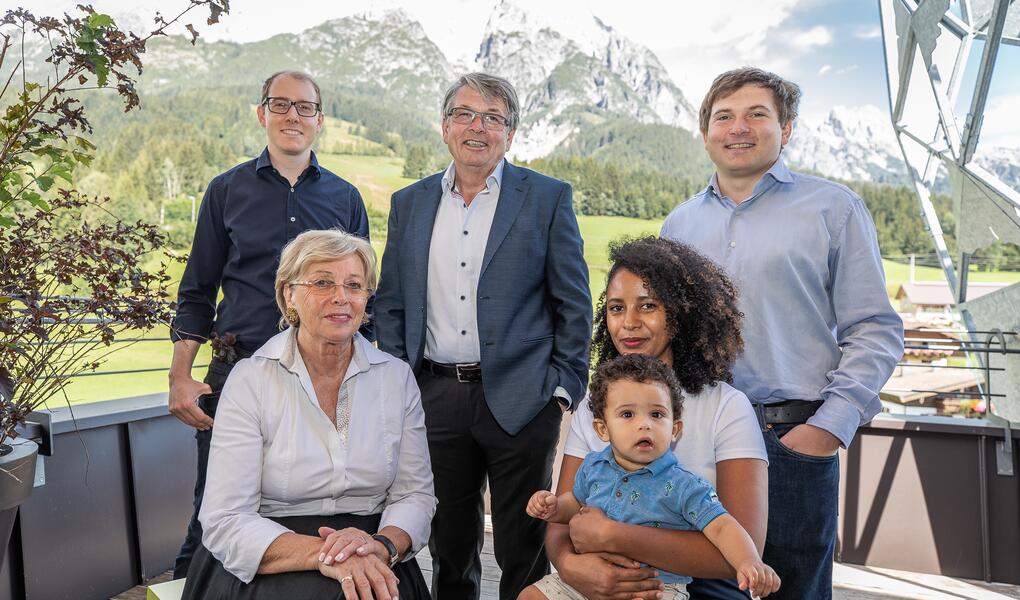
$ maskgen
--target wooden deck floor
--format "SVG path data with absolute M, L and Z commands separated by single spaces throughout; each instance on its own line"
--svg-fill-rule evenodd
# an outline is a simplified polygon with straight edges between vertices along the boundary
M 1016 586 L 959 580 L 935 576 L 836 564 L 834 571 L 834 600 L 959 600 L 963 599 L 984 600 L 1020 600 L 1020 586 Z M 482 600 L 496 600 L 498 596 L 498 586 L 500 571 L 494 560 L 491 533 L 486 533 L 482 556 L 483 571 L 482 590 Z M 145 600 L 145 586 L 138 586 L 116 596 L 111 600 Z M 427 582 L 431 585 L 431 558 L 426 547 L 417 557 Z M 170 579 L 169 571 L 149 583 L 156 583 Z

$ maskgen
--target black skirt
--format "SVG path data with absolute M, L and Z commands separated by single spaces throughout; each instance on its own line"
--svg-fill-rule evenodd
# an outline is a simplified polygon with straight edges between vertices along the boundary
M 220 561 L 211 555 L 205 546 L 201 544 L 192 559 L 188 572 L 182 600 L 273 600 L 285 598 L 289 600 L 343 600 L 345 596 L 338 581 L 324 576 L 317 571 L 306 571 L 264 575 L 256 575 L 251 582 L 246 584 L 225 569 Z M 370 533 L 377 531 L 381 515 L 370 515 L 366 516 L 342 514 L 333 516 L 299 516 L 275 518 L 270 519 L 297 533 L 317 537 L 318 527 L 327 526 L 338 530 L 348 527 L 355 527 Z M 415 559 L 396 564 L 393 571 L 399 581 L 398 594 L 402 600 L 429 600 L 429 591 Z

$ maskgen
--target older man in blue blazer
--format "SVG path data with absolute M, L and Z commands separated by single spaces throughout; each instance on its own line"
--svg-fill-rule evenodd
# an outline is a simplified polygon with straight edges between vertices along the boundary
M 442 109 L 442 135 L 454 160 L 445 171 L 426 178 L 393 194 L 375 316 L 380 348 L 409 362 L 418 376 L 439 503 L 430 544 L 433 561 L 433 597 L 445 600 L 477 599 L 480 593 L 483 499 L 486 479 L 490 488 L 496 562 L 501 566 L 500 598 L 515 598 L 523 588 L 541 578 L 549 569 L 543 548 L 544 523 L 528 517 L 524 511 L 528 497 L 536 490 L 549 488 L 562 411 L 572 408 L 585 394 L 592 308 L 582 242 L 572 206 L 570 185 L 509 163 L 504 158 L 512 143 L 520 116 L 516 93 L 507 80 L 475 72 L 460 78 L 447 92 Z

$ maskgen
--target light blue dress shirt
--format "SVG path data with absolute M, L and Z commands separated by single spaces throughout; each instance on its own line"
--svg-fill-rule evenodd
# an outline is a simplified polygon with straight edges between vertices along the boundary
M 618 465 L 609 446 L 601 451 L 589 453 L 585 458 L 575 477 L 574 496 L 582 504 L 599 508 L 612 520 L 625 523 L 687 531 L 701 531 L 716 518 L 726 513 L 713 487 L 706 481 L 681 466 L 673 452 L 669 451 L 643 468 L 630 472 Z M 660 571 L 659 579 L 666 583 L 691 583 L 692 577 Z
M 738 204 L 720 193 L 716 174 L 706 189 L 675 209 L 666 219 L 660 235 L 688 244 L 722 266 L 740 290 L 739 306 L 744 314 L 743 335 L 745 350 L 734 366 L 734 387 L 744 392 L 752 402 L 771 403 L 792 399 L 825 401 L 808 423 L 832 433 L 845 447 L 850 444 L 857 428 L 882 410 L 878 394 L 903 354 L 903 325 L 888 299 L 874 224 L 864 202 L 852 190 L 828 180 L 791 172 L 780 157 L 754 188 L 752 196 Z

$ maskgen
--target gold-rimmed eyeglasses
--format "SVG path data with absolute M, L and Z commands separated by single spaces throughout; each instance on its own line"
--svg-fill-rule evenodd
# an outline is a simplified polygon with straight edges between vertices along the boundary
M 501 131 L 507 128 L 509 122 L 507 118 L 500 114 L 484 112 L 478 112 L 462 107 L 451 108 L 447 113 L 447 117 L 455 123 L 462 125 L 469 125 L 474 122 L 476 116 L 480 118 L 483 128 L 490 131 Z
M 311 293 L 317 296 L 325 296 L 334 294 L 337 287 L 342 287 L 346 296 L 358 298 L 365 298 L 372 294 L 372 290 L 364 286 L 358 282 L 343 282 L 339 283 L 326 279 L 317 279 L 315 280 L 290 282 L 288 285 L 298 285 L 307 287 Z

